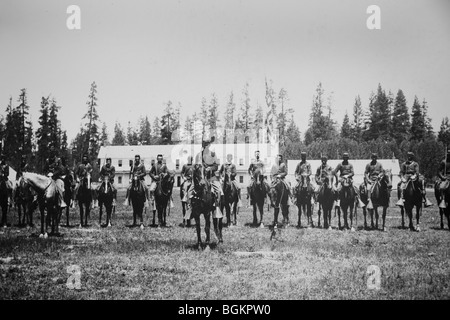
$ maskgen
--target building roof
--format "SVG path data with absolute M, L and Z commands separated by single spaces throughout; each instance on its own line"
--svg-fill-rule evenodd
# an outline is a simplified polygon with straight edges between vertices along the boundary
M 175 168 L 176 160 L 179 160 L 180 167 L 187 162 L 188 155 L 192 155 L 194 159 L 201 150 L 201 144 L 176 144 L 172 145 L 161 145 L 117 146 L 102 146 L 97 157 L 103 161 L 109 157 L 112 159 L 132 160 L 136 154 L 139 154 L 145 165 L 150 165 L 151 161 L 156 160 L 157 154 L 162 154 L 169 169 Z M 260 150 L 260 158 L 266 161 L 266 164 L 271 166 L 278 152 L 278 145 L 264 144 L 219 144 L 213 143 L 210 150 L 214 150 L 220 163 L 225 162 L 227 154 L 233 154 L 233 163 L 238 163 L 242 158 L 247 168 L 250 160 L 254 157 L 255 150 Z

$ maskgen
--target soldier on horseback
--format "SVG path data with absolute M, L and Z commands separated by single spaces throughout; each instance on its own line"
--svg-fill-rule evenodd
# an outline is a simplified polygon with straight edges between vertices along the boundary
M 307 162 L 306 157 L 306 152 L 302 151 L 304 152 L 301 152 L 301 160 L 297 165 L 295 172 L 295 177 L 297 181 L 297 183 L 294 187 L 294 194 L 297 194 L 298 190 L 302 178 L 303 176 L 306 180 L 307 185 L 310 185 L 310 177 L 312 174 L 311 166 L 309 162 Z
M 364 180 L 367 192 L 368 200 L 369 198 L 369 203 L 367 207 L 369 209 L 373 209 L 372 204 L 370 198 L 371 200 L 372 187 L 375 181 L 385 173 L 385 171 L 382 165 L 382 164 L 377 161 L 378 157 L 376 153 L 372 153 L 371 158 L 371 162 L 366 165 L 364 176 Z
M 112 160 L 108 156 L 105 163 L 102 167 L 100 171 L 100 176 L 102 180 L 102 184 L 99 185 L 98 190 L 100 190 L 101 186 L 107 181 L 111 182 L 110 183 L 111 188 L 113 192 L 113 206 L 117 205 L 116 204 L 117 194 L 117 190 L 114 184 L 115 172 L 115 168 L 112 164 Z
M 10 203 L 12 194 L 13 186 L 12 182 L 9 179 L 9 165 L 6 163 L 4 155 L 1 155 L 0 160 L 0 181 L 5 183 L 7 189 L 8 197 L 8 205 L 12 205 L 12 203 Z
M 166 176 L 168 173 L 167 167 L 165 163 L 163 163 L 163 155 L 158 153 L 157 158 L 157 163 L 153 165 L 151 169 L 150 170 L 149 174 L 152 179 L 152 181 L 149 189 L 150 193 L 150 199 L 152 203 L 152 204 L 154 208 L 154 192 L 157 186 L 157 181 L 158 183 L 161 179 L 161 175 Z
M 255 150 L 255 158 L 252 162 L 249 167 L 248 172 L 251 177 L 251 181 L 247 187 L 247 199 L 251 198 L 250 199 L 250 205 L 253 205 L 253 200 L 251 197 L 251 191 L 254 186 L 255 182 L 255 173 L 256 169 L 260 169 L 259 170 L 264 176 L 265 168 L 264 161 L 260 160 L 260 153 L 258 149 L 256 152 Z M 267 182 L 265 178 L 263 182 L 266 187 L 268 191 L 270 187 Z
M 287 167 L 283 160 L 283 157 L 280 153 L 277 157 L 277 163 L 273 166 L 272 171 L 271 179 L 272 181 L 271 188 L 275 187 L 278 182 L 280 181 L 285 185 L 287 190 L 288 190 L 288 204 L 292 203 L 289 203 L 292 195 L 291 192 L 291 188 L 289 182 L 285 180 L 285 178 L 287 174 Z
M 450 150 L 447 150 L 446 156 L 445 157 L 441 162 L 439 166 L 438 175 L 440 179 L 436 181 L 436 187 L 438 188 L 439 194 L 440 195 L 439 206 L 441 208 L 446 208 L 445 199 L 445 192 L 450 186 Z
M 61 208 L 65 208 L 67 206 L 64 200 L 64 183 L 62 177 L 65 173 L 65 168 L 61 165 L 61 160 L 58 156 L 53 145 L 51 145 L 50 150 L 50 154 L 49 152 L 50 157 L 46 159 L 46 163 L 44 169 L 44 173 L 55 181 L 57 190 L 59 203 Z
M 146 205 L 148 208 L 148 201 L 149 197 L 148 192 L 149 194 L 148 189 L 145 183 L 145 177 L 147 173 L 146 170 L 145 166 L 143 162 L 141 162 L 140 155 L 135 155 L 135 160 L 133 165 L 130 170 L 129 176 L 130 182 L 128 189 L 127 187 L 126 198 L 124 204 L 125 206 L 129 205 L 129 196 L 132 185 L 131 180 L 133 176 L 137 176 L 145 193 L 147 201 L 146 200 Z
M 346 151 L 343 155 L 343 161 L 338 164 L 334 170 L 334 174 L 336 178 L 336 189 L 339 194 L 342 189 L 343 184 L 346 180 L 350 187 L 354 187 L 355 192 L 355 196 L 359 199 L 359 193 L 357 189 L 353 184 L 354 169 L 352 164 L 349 161 L 349 155 Z M 340 202 L 339 197 L 337 201 L 337 206 L 340 206 Z M 361 206 L 365 206 L 364 203 L 360 202 Z M 337 176 L 339 172 L 339 177 Z
M 188 156 L 187 161 L 187 163 L 183 165 L 181 172 L 181 176 L 183 180 L 182 185 L 181 183 L 181 188 L 184 192 L 183 193 L 184 196 L 182 200 L 183 202 L 187 202 L 188 200 L 187 192 L 190 187 L 192 183 L 193 165 L 193 158 L 192 156 Z
M 328 157 L 326 155 L 322 155 L 321 158 L 322 165 L 317 168 L 315 176 L 316 186 L 315 193 L 319 192 L 325 180 L 328 176 L 333 174 L 333 170 L 331 166 L 327 164 Z
M 423 198 L 424 206 L 428 207 L 432 205 L 430 201 L 426 197 L 426 193 L 423 176 L 419 173 L 419 165 L 414 159 L 414 152 L 407 152 L 407 160 L 401 164 L 400 175 L 400 182 L 398 183 L 398 187 L 401 193 L 400 200 L 395 204 L 399 206 L 404 206 L 404 190 L 409 182 L 410 180 L 414 181 L 418 180 L 418 187 L 420 190 Z
M 74 173 L 75 178 L 77 183 L 74 189 L 74 201 L 78 195 L 78 191 L 80 187 L 81 183 L 81 181 L 87 177 L 89 175 L 91 175 L 93 168 L 89 161 L 88 155 L 85 153 L 82 158 L 82 162 L 78 165 Z M 90 186 L 87 187 L 90 188 Z
M 227 174 L 230 178 L 231 183 L 234 185 L 238 193 L 239 201 L 241 198 L 241 190 L 240 186 L 236 180 L 237 171 L 236 166 L 233 162 L 232 164 L 233 155 L 231 154 L 227 154 L 227 160 L 221 167 L 219 171 L 221 177 L 224 178 L 225 174 Z

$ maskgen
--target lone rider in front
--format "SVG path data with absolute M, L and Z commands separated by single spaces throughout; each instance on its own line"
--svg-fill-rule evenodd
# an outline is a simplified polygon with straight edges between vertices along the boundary
M 292 198 L 291 189 L 289 182 L 285 180 L 285 178 L 287 174 L 287 167 L 283 160 L 283 157 L 280 153 L 277 157 L 277 162 L 274 166 L 273 169 L 273 173 L 271 177 L 272 181 L 271 187 L 274 188 L 279 181 L 281 181 L 285 186 L 288 192 L 288 205 L 292 205 L 291 196 Z
M 255 182 L 255 178 L 254 176 L 256 169 L 260 169 L 261 175 L 265 176 L 264 175 L 265 171 L 265 167 L 264 163 L 260 158 L 260 151 L 258 150 L 256 151 L 255 152 L 255 158 L 252 162 L 249 167 L 248 172 L 251 178 L 249 185 L 247 187 L 247 197 L 250 201 L 250 205 L 253 205 L 253 200 L 251 197 L 251 191 L 254 186 Z M 264 176 L 263 182 L 266 188 L 266 190 L 267 190 L 271 189 Z
M 299 188 L 302 177 L 305 177 L 307 185 L 310 185 L 310 177 L 312 174 L 311 166 L 309 162 L 306 159 L 306 152 L 302 151 L 301 154 L 301 160 L 297 165 L 295 171 L 295 177 L 297 181 L 296 185 L 294 187 L 294 194 L 297 195 L 298 189 Z M 294 204 L 298 200 L 294 199 Z
M 129 196 L 132 185 L 132 180 L 133 176 L 136 176 L 140 182 L 143 189 L 145 193 L 147 201 L 146 200 L 145 206 L 148 207 L 148 202 L 149 197 L 148 192 L 149 194 L 148 189 L 145 183 L 145 177 L 147 173 L 144 163 L 142 162 L 141 161 L 140 155 L 136 154 L 135 156 L 135 160 L 130 170 L 129 176 L 130 182 L 129 186 L 128 186 L 126 194 L 126 198 L 123 205 L 128 206 L 129 204 Z
M 366 165 L 364 176 L 365 185 L 366 185 L 367 194 L 369 202 L 368 201 L 367 209 L 373 209 L 373 207 L 371 199 L 372 188 L 375 181 L 382 176 L 385 172 L 384 168 L 383 168 L 382 164 L 377 161 L 378 157 L 376 153 L 372 153 L 371 158 L 371 162 Z
M 350 186 L 354 188 L 356 198 L 359 200 L 359 193 L 357 189 L 353 184 L 354 169 L 352 164 L 349 161 L 349 155 L 346 151 L 343 155 L 343 161 L 339 163 L 334 170 L 334 174 L 336 178 L 336 189 L 339 194 L 342 189 L 342 186 L 345 180 L 347 180 Z M 340 206 L 340 200 L 338 197 L 337 202 L 336 206 Z M 361 200 L 360 202 L 359 202 L 361 206 L 366 206 Z M 338 175 L 339 172 L 339 177 Z
M 426 197 L 426 192 L 424 184 L 424 180 L 422 176 L 419 171 L 419 165 L 414 159 L 414 152 L 407 152 L 407 160 L 401 164 L 400 175 L 400 181 L 398 184 L 398 188 L 401 194 L 400 198 L 396 205 L 400 206 L 404 206 L 404 191 L 406 187 L 410 180 L 414 181 L 418 179 L 418 186 L 421 192 L 423 198 L 424 206 L 428 207 L 432 205 L 430 201 Z
M 149 174 L 152 180 L 149 190 L 150 192 L 150 200 L 152 204 L 153 210 L 156 210 L 155 202 L 154 197 L 154 192 L 157 186 L 157 182 L 161 181 L 161 176 L 163 176 L 167 175 L 168 169 L 167 171 L 167 167 L 163 162 L 163 155 L 158 153 L 157 157 L 157 161 L 151 168 L 149 172 Z
M 61 160 L 58 156 L 53 146 L 50 146 L 50 157 L 46 161 L 44 169 L 44 173 L 55 181 L 58 196 L 58 200 L 61 208 L 68 207 L 64 201 L 64 183 L 62 177 L 65 173 L 65 168 L 61 165 Z
M 78 191 L 82 182 L 80 181 L 91 175 L 92 173 L 93 168 L 89 161 L 88 155 L 84 154 L 82 158 L 82 162 L 78 165 L 74 173 L 74 174 L 76 181 L 76 185 L 74 189 L 74 200 L 76 200 L 78 196 Z M 88 189 L 92 186 L 88 185 Z
M 114 184 L 115 172 L 115 168 L 112 164 L 112 160 L 108 156 L 105 163 L 102 167 L 100 172 L 100 176 L 102 180 L 102 182 L 99 186 L 98 190 L 100 190 L 101 186 L 107 181 L 111 182 L 110 183 L 111 188 L 113 192 L 113 206 L 117 205 L 116 204 L 117 196 L 117 190 Z
M 436 181 L 440 197 L 439 206 L 439 208 L 443 208 L 444 209 L 447 207 L 445 199 L 445 192 L 450 186 L 450 150 L 447 150 L 447 152 L 445 158 L 441 161 L 439 165 L 438 176 L 440 179 Z

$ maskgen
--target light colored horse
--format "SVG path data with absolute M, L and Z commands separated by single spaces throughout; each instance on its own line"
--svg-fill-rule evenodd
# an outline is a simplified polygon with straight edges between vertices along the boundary
M 52 229 L 50 235 L 59 236 L 59 223 L 62 211 L 58 202 L 57 186 L 55 181 L 48 177 L 34 173 L 24 172 L 22 178 L 38 195 L 38 201 L 41 214 L 41 230 L 40 237 L 48 238 L 47 231 L 48 223 L 49 221 Z M 45 210 L 49 218 L 50 219 L 45 219 Z

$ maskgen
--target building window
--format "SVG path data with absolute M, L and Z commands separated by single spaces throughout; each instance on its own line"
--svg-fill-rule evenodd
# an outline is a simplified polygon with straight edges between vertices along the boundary
M 118 167 L 122 167 L 122 160 L 118 160 Z
M 242 183 L 244 182 L 244 178 L 241 174 L 239 177 L 239 182 Z
M 176 159 L 176 170 L 179 170 L 180 164 L 180 160 L 178 159 Z
M 181 183 L 181 178 L 179 175 L 177 178 L 177 186 L 180 187 Z
M 118 184 L 122 184 L 122 176 L 118 176 Z
M 244 159 L 242 158 L 239 159 L 239 164 L 240 166 L 244 166 Z

